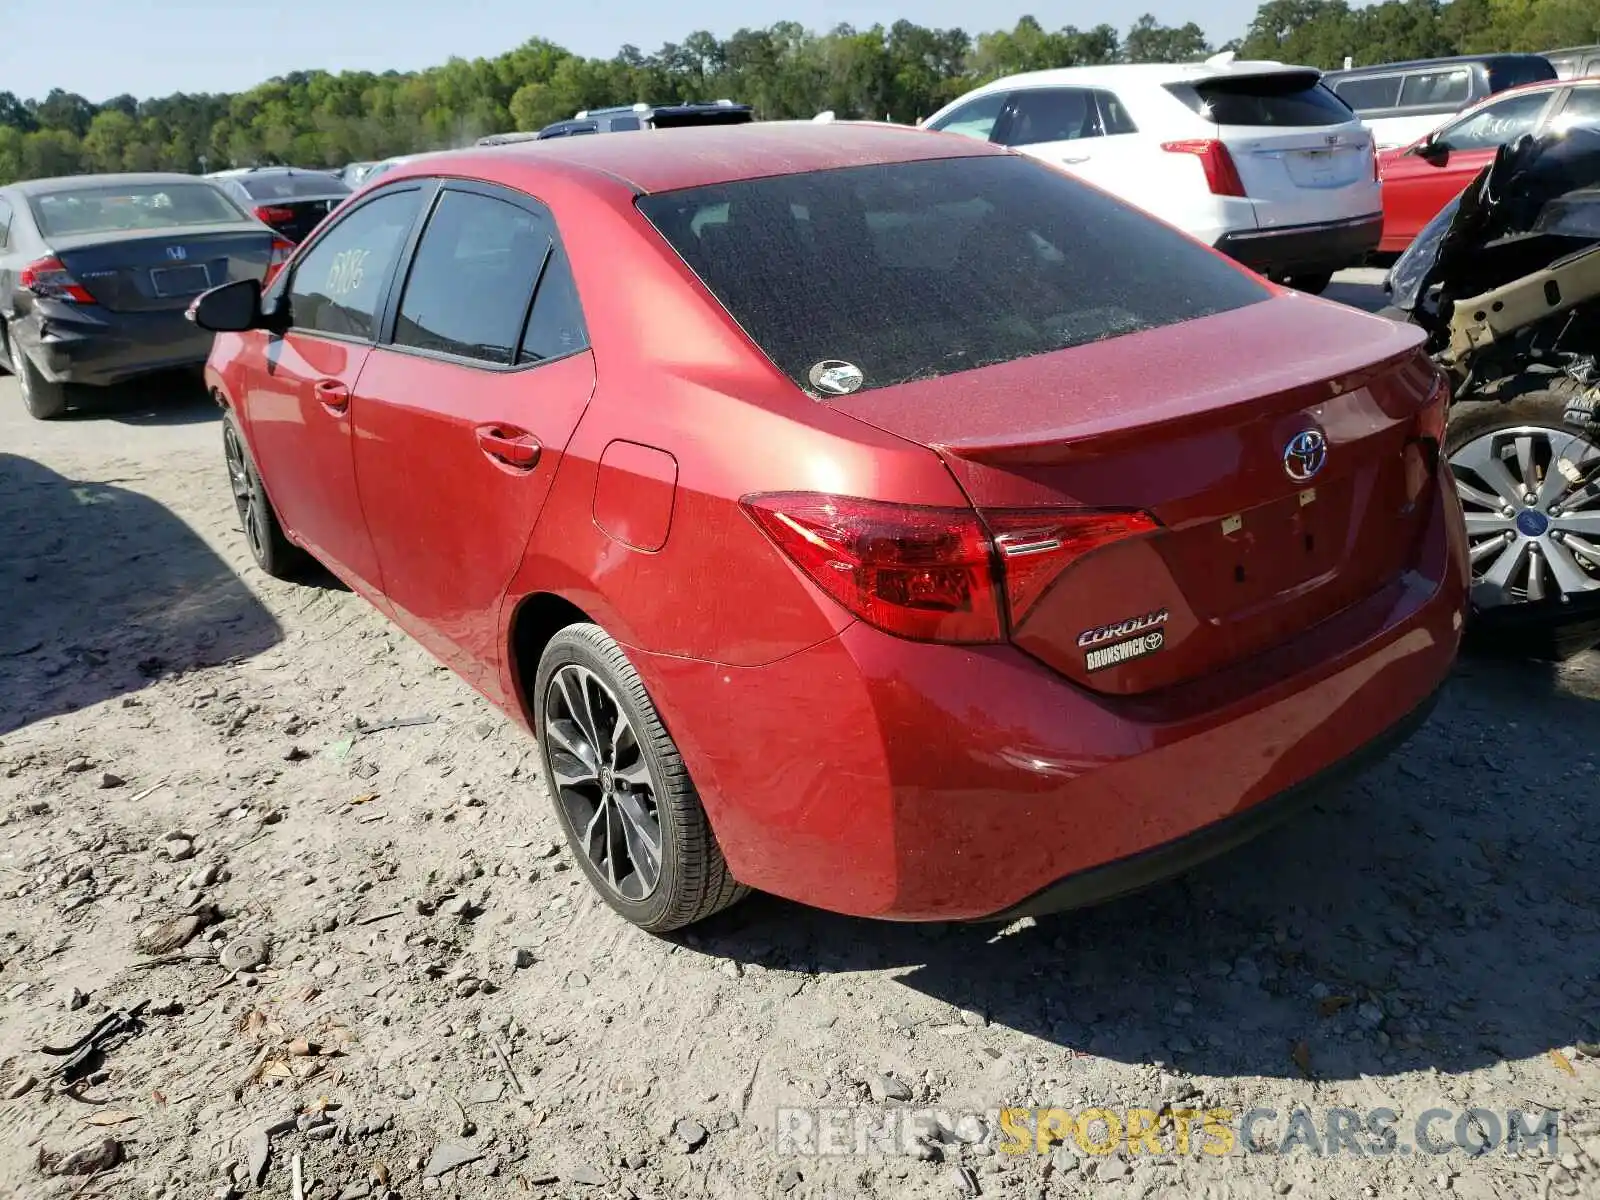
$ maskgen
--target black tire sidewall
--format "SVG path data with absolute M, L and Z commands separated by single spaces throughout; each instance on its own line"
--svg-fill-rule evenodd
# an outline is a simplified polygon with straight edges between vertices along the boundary
M 630 666 L 625 667 L 628 678 L 622 678 L 613 658 L 597 643 L 608 638 L 594 625 L 575 625 L 558 632 L 545 649 L 536 674 L 533 707 L 541 775 L 573 858 L 599 894 L 624 918 L 647 929 L 655 927 L 674 906 L 674 897 L 681 885 L 677 806 L 665 792 L 674 773 L 658 751 L 659 740 L 667 734 L 647 696 L 643 699 L 649 710 L 643 712 L 635 697 L 644 695 L 642 684 Z M 545 731 L 545 702 L 550 682 L 559 669 L 567 665 L 579 665 L 593 672 L 610 688 L 638 736 L 639 744 L 650 770 L 661 834 L 661 866 L 657 886 L 648 898 L 637 902 L 618 895 L 583 850 L 581 832 L 572 828 L 555 783 Z M 678 790 L 692 794 L 691 786 Z
M 1564 421 L 1567 401 L 1561 394 L 1551 391 L 1532 391 L 1508 401 L 1488 400 L 1470 401 L 1456 405 L 1449 416 L 1443 450 L 1447 459 L 1468 443 L 1487 434 L 1521 426 L 1532 426 L 1548 428 L 1594 440 L 1588 435 Z
M 253 493 L 252 515 L 255 539 L 247 535 L 246 542 L 253 560 L 262 571 L 275 578 L 289 578 L 295 565 L 294 559 L 297 549 L 282 532 L 244 436 L 233 413 L 225 409 L 222 419 L 226 437 L 230 435 L 237 441 L 249 485 Z
M 67 409 L 64 385 L 47 381 L 22 348 L 8 337 L 8 348 L 15 359 L 20 387 L 25 408 L 34 419 L 49 420 L 63 415 Z

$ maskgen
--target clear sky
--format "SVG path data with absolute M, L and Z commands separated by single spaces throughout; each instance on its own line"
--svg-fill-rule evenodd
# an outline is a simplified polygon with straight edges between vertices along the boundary
M 535 0 L 136 0 L 15 0 L 0 7 L 8 10 L 0 37 L 0 90 L 42 99 L 51 87 L 62 87 L 98 102 L 126 92 L 142 98 L 176 92 L 234 92 L 295 69 L 409 70 L 441 63 L 451 56 L 494 56 L 536 35 L 588 56 L 608 57 L 626 42 L 649 51 L 702 27 L 722 37 L 741 27 L 760 27 L 788 18 L 820 31 L 844 21 L 860 27 L 906 18 L 931 27 L 959 26 L 973 33 L 1011 25 L 1030 11 L 1047 28 L 1113 23 L 1122 31 L 1147 8 L 1166 25 L 1197 21 L 1216 44 L 1241 34 L 1257 7 L 1257 0 L 1137 0 L 1132 6 L 1095 0 L 1005 0 L 982 4 L 950 0 L 895 4 L 892 0 L 837 0 L 822 7 L 797 0 L 711 0 L 689 5 L 647 0 L 582 0 L 578 3 L 540 3 Z

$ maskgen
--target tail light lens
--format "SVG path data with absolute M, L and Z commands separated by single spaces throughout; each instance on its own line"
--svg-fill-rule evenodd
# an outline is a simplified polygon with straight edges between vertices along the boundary
M 1162 148 L 1165 152 L 1191 155 L 1199 157 L 1210 192 L 1219 196 L 1245 197 L 1246 193 L 1232 156 L 1223 142 L 1212 138 L 1162 142 Z
M 992 531 L 1004 581 L 1011 626 L 1015 628 L 1058 576 L 1077 559 L 1107 544 L 1154 531 L 1158 524 L 1143 512 L 1063 512 L 1059 510 L 1032 511 L 992 511 L 985 514 Z
M 913 640 L 952 643 L 988 643 L 1004 640 L 1008 624 L 1016 625 L 1062 571 L 1092 549 L 1157 527 L 1147 514 L 1001 510 L 980 516 L 972 509 L 913 506 L 809 493 L 750 495 L 741 503 L 758 526 L 814 583 L 857 617 L 887 632 Z
M 85 305 L 96 303 L 94 296 L 73 278 L 59 258 L 49 257 L 37 260 L 23 267 L 18 276 L 18 286 L 38 297 L 62 300 Z
M 1371 158 L 1371 171 L 1372 179 L 1376 182 L 1381 182 L 1382 176 L 1382 166 L 1375 142 L 1369 146 L 1369 151 Z
M 256 217 L 265 223 L 270 224 L 286 223 L 294 218 L 295 213 L 292 208 L 281 206 L 258 206 L 253 210 Z
M 269 262 L 263 277 L 262 287 L 264 288 L 271 283 L 276 275 L 287 262 L 296 247 L 294 243 L 282 238 L 275 238 L 272 244 L 269 258 Z

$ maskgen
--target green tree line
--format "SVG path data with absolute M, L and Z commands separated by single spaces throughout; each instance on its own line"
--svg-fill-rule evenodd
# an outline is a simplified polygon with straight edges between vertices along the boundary
M 99 103 L 57 88 L 40 101 L 0 91 L 0 182 L 93 171 L 208 170 L 259 163 L 327 166 L 465 144 L 488 132 L 535 129 L 584 109 L 611 104 L 728 98 L 752 104 L 762 119 L 809 117 L 820 111 L 912 122 L 986 80 L 1022 71 L 1111 62 L 1191 62 L 1219 49 L 1332 69 L 1348 55 L 1358 63 L 1494 50 L 1538 50 L 1600 41 L 1600 3 L 1595 0 L 1392 0 L 1359 8 L 1341 0 L 1266 0 L 1241 38 L 1213 48 L 1198 25 L 1166 26 L 1145 14 L 1123 34 L 1109 24 L 1048 30 L 1030 15 L 1011 28 L 972 35 L 960 29 L 929 29 L 906 20 L 862 30 L 843 24 L 821 35 L 789 21 L 720 38 L 702 30 L 647 54 L 628 44 L 610 59 L 582 57 L 537 37 L 496 58 L 463 60 L 416 72 L 295 72 L 234 94 L 178 94 L 143 101 L 124 94 Z

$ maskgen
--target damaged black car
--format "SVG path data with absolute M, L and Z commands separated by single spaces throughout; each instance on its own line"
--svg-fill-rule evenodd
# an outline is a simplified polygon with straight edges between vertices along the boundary
M 1538 137 L 1525 135 L 1501 148 L 1494 162 L 1428 224 L 1392 268 L 1384 284 L 1391 303 L 1385 314 L 1426 329 L 1430 353 L 1451 377 L 1455 392 L 1444 444 L 1466 517 L 1472 560 L 1474 617 L 1480 642 L 1540 657 L 1564 659 L 1600 641 L 1600 311 L 1600 130 L 1581 127 Z

